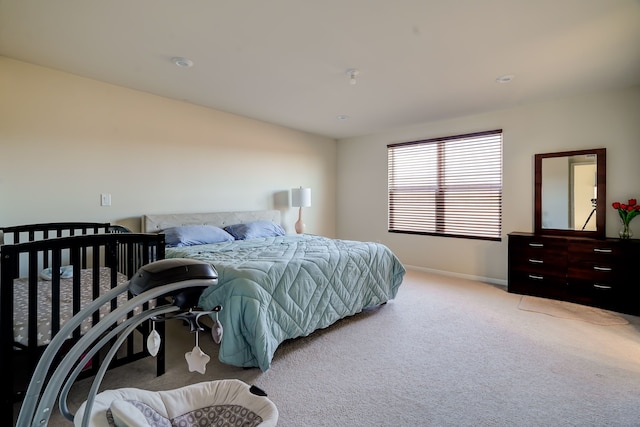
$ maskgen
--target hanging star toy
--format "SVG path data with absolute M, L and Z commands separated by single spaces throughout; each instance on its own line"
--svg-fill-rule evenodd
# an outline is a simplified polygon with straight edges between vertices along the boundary
M 196 343 L 192 351 L 185 353 L 185 358 L 187 362 L 189 371 L 191 372 L 195 371 L 204 374 L 206 370 L 206 365 L 209 361 L 210 357 L 201 350 L 198 344 L 198 332 L 196 332 Z

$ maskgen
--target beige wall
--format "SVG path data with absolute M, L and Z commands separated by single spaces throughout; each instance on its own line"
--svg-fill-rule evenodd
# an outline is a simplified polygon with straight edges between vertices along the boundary
M 379 241 L 390 246 L 404 263 L 411 266 L 489 280 L 498 283 L 504 283 L 507 276 L 507 233 L 514 231 L 533 231 L 533 156 L 538 153 L 605 147 L 607 151 L 607 205 L 633 197 L 640 199 L 640 87 L 627 90 L 596 94 L 547 102 L 484 114 L 437 122 L 376 135 L 338 141 L 338 183 L 337 212 L 338 234 L 341 238 Z M 503 132 L 504 177 L 503 188 L 503 238 L 500 242 L 387 233 L 387 144 L 393 143 L 502 128 Z M 620 223 L 617 214 L 612 208 L 607 208 L 607 236 L 617 237 Z M 640 219 L 631 223 L 634 235 L 640 237 Z
M 0 57 L 0 225 L 13 225 L 37 222 L 70 221 L 106 221 L 123 224 L 138 230 L 140 216 L 146 213 L 200 212 L 240 210 L 281 209 L 287 230 L 292 232 L 298 211 L 288 206 L 289 189 L 300 185 L 312 187 L 312 207 L 303 210 L 308 232 L 335 236 L 336 144 L 335 140 L 140 92 Z M 100 193 L 111 193 L 112 207 L 100 207 Z
M 135 91 L 0 57 L 0 225 L 11 225 L 36 222 L 83 220 L 116 222 L 137 229 L 142 213 L 196 212 L 279 208 L 284 213 L 284 223 L 291 232 L 298 212 L 288 206 L 288 190 L 299 185 L 312 187 L 313 206 L 303 211 L 308 232 L 351 239 L 379 241 L 389 245 L 406 265 L 503 283 L 506 278 L 507 248 L 506 234 L 513 230 L 530 231 L 533 226 L 533 157 L 534 153 L 606 147 L 608 159 L 608 203 L 640 196 L 640 88 L 572 98 L 417 126 L 376 135 L 337 141 L 278 126 Z M 504 129 L 504 197 L 502 242 L 394 234 L 387 233 L 386 145 L 390 143 L 494 129 Z M 619 222 L 614 209 L 607 210 L 607 235 L 616 236 Z M 112 194 L 112 207 L 99 207 L 99 193 Z M 631 223 L 635 235 L 640 237 L 640 219 Z

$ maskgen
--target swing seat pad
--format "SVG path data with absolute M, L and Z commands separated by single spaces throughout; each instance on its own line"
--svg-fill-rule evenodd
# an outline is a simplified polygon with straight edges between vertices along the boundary
M 278 411 L 275 405 L 258 389 L 236 379 L 203 382 L 168 391 L 150 391 L 134 388 L 124 388 L 104 391 L 97 394 L 91 411 L 89 425 L 93 427 L 170 427 L 182 425 L 238 425 L 260 427 L 276 426 L 278 418 Z M 82 425 L 86 405 L 86 401 L 80 407 L 74 418 L 74 425 L 78 427 Z

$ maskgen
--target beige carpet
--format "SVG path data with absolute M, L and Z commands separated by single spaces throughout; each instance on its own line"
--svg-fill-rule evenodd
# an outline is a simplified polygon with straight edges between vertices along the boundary
M 217 346 L 204 334 L 200 336 L 200 346 L 211 358 L 204 375 L 189 371 L 183 355 L 194 347 L 194 337 L 178 322 L 167 322 L 167 374 L 156 378 L 154 362 L 149 358 L 109 371 L 100 389 L 134 386 L 150 390 L 168 390 L 196 382 L 230 378 L 236 378 L 264 389 L 280 411 L 278 427 L 377 427 L 400 426 L 475 427 L 530 426 L 579 427 L 638 427 L 640 418 L 640 317 L 623 315 L 630 324 L 606 327 L 518 310 L 521 295 L 508 293 L 503 287 L 409 270 L 396 299 L 384 306 L 352 317 L 308 336 L 285 342 L 278 349 L 268 372 L 225 365 L 217 360 Z M 74 385 L 70 397 L 70 406 L 73 411 L 86 397 L 91 383 L 84 380 Z M 49 427 L 71 426 L 55 409 Z
M 612 312 L 597 308 L 572 303 L 525 295 L 521 299 L 518 308 L 521 310 L 535 312 L 548 315 L 555 317 L 582 321 L 602 326 L 623 325 L 630 323 L 626 319 Z

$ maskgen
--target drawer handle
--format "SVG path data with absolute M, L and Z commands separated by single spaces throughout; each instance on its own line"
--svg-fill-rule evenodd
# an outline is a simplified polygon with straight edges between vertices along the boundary
M 543 264 L 544 262 L 543 260 L 533 259 L 532 259 L 527 260 L 531 263 L 538 264 Z
M 539 280 L 543 280 L 543 276 L 529 274 L 528 277 L 531 279 Z
M 612 268 L 608 267 L 604 267 L 594 266 L 593 269 L 597 271 L 612 271 Z
M 544 244 L 540 243 L 529 243 L 529 246 L 532 247 L 544 247 Z
M 608 285 L 594 284 L 593 286 L 594 288 L 603 289 L 611 289 L 612 287 Z
M 610 249 L 594 248 L 593 251 L 597 253 L 612 253 L 612 249 Z

